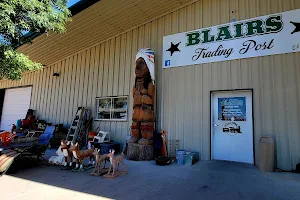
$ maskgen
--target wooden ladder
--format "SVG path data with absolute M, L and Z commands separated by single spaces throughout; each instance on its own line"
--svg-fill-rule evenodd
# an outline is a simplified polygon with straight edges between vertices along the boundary
M 73 121 L 68 132 L 66 140 L 75 144 L 80 133 L 85 130 L 84 123 L 87 118 L 87 109 L 83 107 L 80 107 L 78 108 Z

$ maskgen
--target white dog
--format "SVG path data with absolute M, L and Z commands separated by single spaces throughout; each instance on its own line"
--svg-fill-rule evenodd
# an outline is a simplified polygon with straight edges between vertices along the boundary
M 49 161 L 49 164 L 56 165 L 63 165 L 64 161 L 64 157 L 63 153 L 61 149 L 61 148 L 60 146 L 56 152 L 57 156 L 51 156 L 48 161 Z

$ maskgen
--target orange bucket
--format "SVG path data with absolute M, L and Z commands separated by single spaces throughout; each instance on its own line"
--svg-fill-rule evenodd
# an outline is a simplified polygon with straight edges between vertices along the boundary
M 2 142 L 4 146 L 8 146 L 13 138 L 14 136 L 15 138 L 15 134 L 11 134 L 11 133 L 6 131 L 6 132 L 1 133 L 0 136 Z
M 89 142 L 93 141 L 94 136 L 98 135 L 97 134 L 97 132 L 89 132 L 88 135 L 88 140 Z

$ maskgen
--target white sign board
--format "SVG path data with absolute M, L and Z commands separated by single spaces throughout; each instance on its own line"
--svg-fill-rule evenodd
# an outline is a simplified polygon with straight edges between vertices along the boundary
M 254 18 L 252 19 L 234 22 L 217 26 L 166 36 L 163 39 L 163 68 L 166 68 L 214 62 L 238 59 L 263 56 L 296 52 L 300 52 L 300 9 Z

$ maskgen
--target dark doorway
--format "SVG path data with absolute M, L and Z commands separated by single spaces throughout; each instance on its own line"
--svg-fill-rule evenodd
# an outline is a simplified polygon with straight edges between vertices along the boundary
M 0 122 L 2 118 L 2 115 L 4 101 L 5 93 L 5 89 L 0 89 Z

